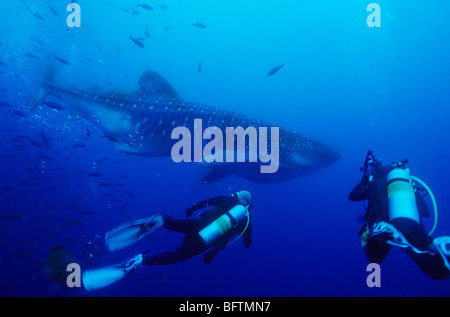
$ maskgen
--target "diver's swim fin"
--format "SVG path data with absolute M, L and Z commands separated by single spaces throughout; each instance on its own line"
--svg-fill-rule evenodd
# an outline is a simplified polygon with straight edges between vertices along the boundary
M 105 243 L 109 250 L 113 252 L 124 248 L 138 241 L 149 234 L 161 228 L 164 223 L 164 219 L 162 215 L 157 214 L 148 218 L 140 219 L 131 221 L 123 224 L 113 229 L 106 234 L 105 239 Z
M 143 258 L 141 253 L 128 261 L 124 263 L 114 266 L 107 267 L 98 269 L 88 270 L 83 273 L 82 278 L 83 284 L 86 290 L 89 291 L 100 289 L 110 285 L 124 278 L 143 265 Z

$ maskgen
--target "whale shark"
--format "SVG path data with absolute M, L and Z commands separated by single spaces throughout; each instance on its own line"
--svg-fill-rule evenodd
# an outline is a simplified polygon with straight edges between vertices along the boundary
M 55 102 L 68 107 L 80 116 L 95 123 L 103 132 L 106 137 L 113 141 L 120 152 L 151 157 L 171 156 L 171 149 L 175 142 L 171 137 L 171 131 L 176 127 L 193 127 L 194 121 L 201 118 L 205 125 L 226 129 L 226 127 L 276 127 L 272 123 L 235 112 L 184 100 L 178 94 L 171 84 L 158 73 L 153 71 L 145 71 L 138 81 L 139 89 L 131 93 L 112 91 L 103 91 L 99 88 L 89 89 L 79 89 L 71 87 L 60 86 L 55 83 L 53 76 L 47 76 L 41 85 L 37 105 L 46 104 L 55 109 Z M 276 183 L 290 180 L 332 165 L 339 159 L 339 154 L 334 148 L 320 141 L 306 137 L 290 129 L 279 127 L 279 165 L 276 173 L 261 173 L 259 165 L 251 162 L 215 162 L 210 164 L 203 162 L 197 163 L 210 169 L 203 178 L 203 183 L 210 183 L 230 175 L 235 175 L 256 183 Z

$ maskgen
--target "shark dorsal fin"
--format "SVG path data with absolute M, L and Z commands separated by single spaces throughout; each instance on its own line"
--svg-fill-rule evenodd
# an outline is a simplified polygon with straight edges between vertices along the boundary
M 164 96 L 172 98 L 180 98 L 174 89 L 161 75 L 156 72 L 152 71 L 145 71 L 139 80 L 140 89 L 137 94 L 160 96 Z

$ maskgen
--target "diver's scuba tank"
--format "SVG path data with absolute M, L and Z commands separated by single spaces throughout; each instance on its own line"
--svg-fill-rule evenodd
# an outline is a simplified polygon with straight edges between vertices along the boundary
M 235 227 L 239 223 L 247 217 L 248 217 L 248 209 L 242 205 L 237 205 L 221 216 L 203 229 L 199 233 L 199 235 L 205 243 L 207 247 L 211 245 L 218 239 Z
M 395 168 L 387 174 L 387 190 L 389 205 L 389 212 L 390 222 L 397 218 L 408 218 L 420 224 L 419 212 L 417 207 L 414 187 L 412 182 L 409 168 Z

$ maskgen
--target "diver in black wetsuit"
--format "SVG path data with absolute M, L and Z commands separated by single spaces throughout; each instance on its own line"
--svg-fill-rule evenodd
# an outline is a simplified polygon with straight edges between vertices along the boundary
M 361 245 L 365 251 L 370 262 L 381 263 L 394 245 L 403 248 L 426 274 L 436 279 L 444 279 L 450 277 L 450 237 L 431 238 L 425 230 L 422 221 L 422 217 L 429 217 L 430 213 L 421 192 L 427 194 L 427 190 L 414 182 L 409 171 L 405 166 L 408 161 L 406 160 L 383 166 L 380 160 L 376 159 L 371 151 L 368 151 L 364 165 L 362 181 L 350 192 L 349 201 L 362 201 L 369 200 L 364 218 L 365 223 L 359 233 L 362 239 Z
M 241 191 L 229 197 L 225 196 L 219 196 L 202 201 L 194 205 L 186 210 L 186 217 L 190 217 L 195 211 L 211 206 L 215 206 L 215 208 L 200 213 L 198 218 L 193 219 L 175 220 L 169 217 L 164 216 L 164 223 L 163 227 L 169 230 L 186 234 L 183 240 L 183 244 L 173 252 L 166 252 L 155 255 L 144 254 L 143 259 L 143 264 L 148 265 L 166 265 L 182 261 L 195 256 L 204 252 L 212 246 L 212 250 L 204 254 L 204 263 L 209 264 L 217 253 L 225 248 L 229 242 L 229 239 L 235 235 L 242 233 L 244 246 L 248 249 L 251 245 L 251 237 L 252 227 L 250 218 L 244 218 L 243 221 L 236 222 L 230 230 L 223 235 L 217 237 L 213 244 L 205 243 L 205 239 L 201 235 L 202 230 L 215 220 L 224 215 L 232 221 L 236 221 L 228 212 L 238 205 L 245 205 L 249 206 L 250 198 L 249 193 L 245 191 Z
M 86 290 L 92 290 L 102 288 L 127 276 L 144 265 L 166 265 L 176 263 L 204 253 L 204 263 L 209 264 L 218 252 L 242 236 L 244 245 L 248 249 L 251 245 L 251 238 L 252 228 L 250 211 L 251 194 L 247 191 L 240 191 L 228 197 L 222 196 L 211 198 L 200 202 L 192 206 L 185 211 L 187 217 L 191 217 L 194 212 L 209 207 L 215 207 L 199 213 L 198 218 L 177 220 L 157 214 L 148 218 L 131 221 L 115 228 L 106 234 L 105 243 L 110 251 L 116 251 L 132 244 L 162 227 L 169 230 L 185 234 L 181 246 L 173 251 L 152 255 L 147 252 L 137 255 L 125 263 L 109 267 L 85 271 L 82 279 Z M 230 241 L 234 235 L 239 235 L 234 240 Z

